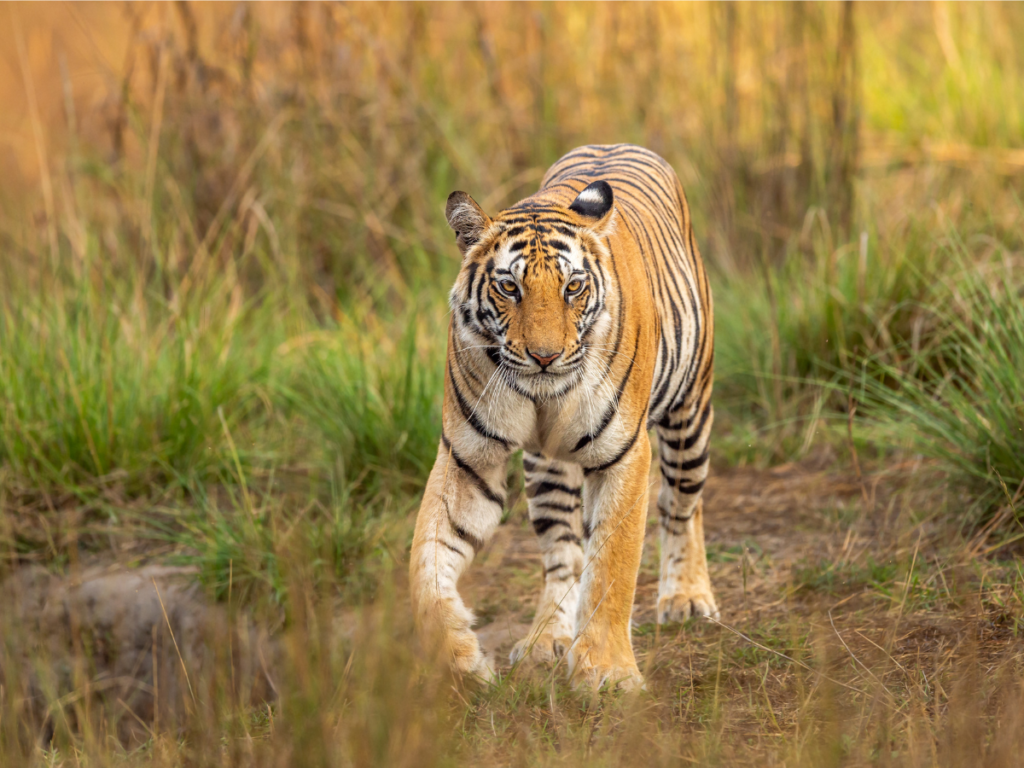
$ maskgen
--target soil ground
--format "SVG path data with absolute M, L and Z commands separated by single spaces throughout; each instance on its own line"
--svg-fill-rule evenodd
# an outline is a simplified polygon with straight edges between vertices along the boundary
M 1006 567 L 975 557 L 988 542 L 983 536 L 965 544 L 939 517 L 914 511 L 936 507 L 940 484 L 927 482 L 929 469 L 911 461 L 859 476 L 824 458 L 767 469 L 735 468 L 711 473 L 705 492 L 705 526 L 710 571 L 724 626 L 696 620 L 666 628 L 654 625 L 658 566 L 656 515 L 651 514 L 634 609 L 634 643 L 639 663 L 654 693 L 677 696 L 723 674 L 731 676 L 733 696 L 743 696 L 760 684 L 775 730 L 797 723 L 806 663 L 844 680 L 853 691 L 877 682 L 891 699 L 917 685 L 930 686 L 968 656 L 980 671 L 1024 658 L 1024 628 L 1011 606 L 1015 598 Z M 133 713 L 123 719 L 122 738 L 139 737 L 160 707 L 173 709 L 183 696 L 174 684 L 179 667 L 201 668 L 208 644 L 221 642 L 229 630 L 223 606 L 211 605 L 188 572 L 152 563 L 141 568 L 98 561 L 70 576 L 53 575 L 36 566 L 16 570 L 0 587 L 0 614 L 31 636 L 23 648 L 48 647 L 49 657 L 70 676 L 79 648 L 66 637 L 93 638 L 93 691 L 115 693 Z M 476 614 L 480 642 L 505 674 L 512 645 L 528 631 L 542 580 L 541 555 L 520 499 L 463 579 L 459 589 Z M 231 632 L 254 698 L 273 697 L 277 642 L 243 617 L 234 617 Z M 334 625 L 346 635 L 354 631 L 359 611 L 338 610 Z M 131 693 L 153 689 L 153 668 L 159 672 L 165 703 Z M 764 730 L 765 723 L 751 722 L 751 734 Z
M 778 610 L 790 594 L 794 564 L 872 546 L 865 532 L 854 532 L 852 524 L 840 514 L 862 493 L 856 478 L 821 467 L 820 463 L 787 464 L 768 470 L 736 468 L 710 474 L 704 493 L 705 530 L 710 574 L 723 621 L 730 624 L 745 623 L 744 617 Z M 542 580 L 541 554 L 524 512 L 500 528 L 459 584 L 463 595 L 476 612 L 482 645 L 506 664 L 511 645 L 528 631 Z M 652 487 L 644 552 L 634 607 L 634 628 L 654 623 L 658 576 L 657 483 Z

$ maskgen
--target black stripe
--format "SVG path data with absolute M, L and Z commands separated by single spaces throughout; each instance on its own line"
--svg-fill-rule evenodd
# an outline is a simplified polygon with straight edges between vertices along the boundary
M 663 526 L 665 525 L 666 521 L 670 521 L 684 523 L 692 519 L 695 513 L 695 509 L 690 515 L 684 516 L 677 516 L 669 513 L 659 507 L 660 518 Z
M 528 458 L 524 454 L 523 465 L 525 470 L 530 473 L 534 473 L 542 475 L 562 476 L 566 473 L 557 466 L 552 464 L 544 467 L 538 467 L 538 462 Z
M 678 439 L 666 440 L 664 444 L 669 448 L 673 450 L 686 450 L 693 447 L 700 438 L 703 432 L 703 429 L 711 410 L 710 399 L 701 414 L 700 420 L 695 430 L 685 440 L 681 441 Z M 691 422 L 689 421 L 682 426 L 689 431 Z
M 594 472 L 603 471 L 609 468 L 620 461 L 631 449 L 637 440 L 639 433 L 646 420 L 647 411 L 645 409 L 637 425 L 637 427 L 632 437 L 628 443 L 614 458 L 607 462 L 596 467 L 584 467 L 584 474 L 588 475 Z
M 692 250 L 692 229 L 687 232 L 677 231 L 677 227 L 664 228 L 663 223 L 679 223 L 674 214 L 663 222 L 659 216 L 650 219 L 654 229 L 650 231 L 642 220 L 638 223 L 654 256 L 659 256 L 663 268 L 657 269 L 658 281 L 662 281 L 663 272 L 672 283 L 675 294 L 668 303 L 673 310 L 676 337 L 675 346 L 659 379 L 651 405 L 652 414 L 656 414 L 663 402 L 674 403 L 678 401 L 679 392 L 687 388 L 694 365 L 703 365 L 702 355 L 707 336 L 707 324 L 701 322 L 701 316 L 690 278 L 699 283 L 700 271 L 692 257 L 689 261 L 693 275 L 681 270 L 686 260 L 669 260 L 667 256 L 676 252 L 686 257 Z M 663 379 L 664 374 L 675 371 L 678 367 L 676 357 L 681 357 L 682 323 L 675 304 L 688 304 L 695 324 L 694 341 L 679 383 L 672 397 L 666 398 L 666 388 L 671 380 L 672 375 Z M 690 240 L 689 250 L 683 240 L 688 232 Z M 657 244 L 651 240 L 652 231 Z M 686 294 L 681 292 L 680 283 Z M 636 232 L 631 232 L 636 239 Z
M 449 378 L 459 407 L 465 419 L 475 431 L 484 437 L 500 443 L 503 447 L 508 448 L 510 444 L 510 441 L 490 431 L 479 419 L 473 410 L 469 406 L 462 394 L 454 377 L 451 364 L 449 366 Z
M 702 466 L 708 460 L 709 454 L 709 448 L 706 448 L 699 456 L 681 463 L 677 464 L 669 462 L 662 456 L 663 469 L 670 469 L 674 471 L 687 471 L 696 469 Z
M 455 523 L 451 515 L 451 512 L 446 498 L 444 502 L 448 521 L 452 529 L 460 539 L 464 541 L 470 545 L 475 553 L 483 547 L 485 542 L 467 531 L 463 528 Z
M 608 354 L 604 370 L 601 376 L 606 376 L 610 371 L 620 348 L 625 327 L 625 302 L 621 300 L 621 282 L 616 263 L 609 239 L 605 237 L 605 246 L 610 257 L 611 274 L 607 278 L 609 283 L 614 281 L 614 285 L 620 292 L 620 298 L 616 326 L 616 336 L 612 350 Z M 599 262 L 597 266 L 603 270 Z
M 635 341 L 633 355 L 626 373 L 615 394 L 611 403 L 600 424 L 595 432 L 586 434 L 582 437 L 571 452 L 576 452 L 599 437 L 607 427 L 613 417 L 617 411 L 619 401 L 629 379 L 639 352 L 640 327 L 637 328 L 637 337 Z
M 666 197 L 673 197 L 648 170 L 657 172 L 663 182 L 671 183 L 669 172 L 673 170 L 663 159 L 651 153 L 652 157 L 626 150 L 610 154 L 599 155 L 571 153 L 560 159 L 548 172 L 552 176 L 541 189 L 547 190 L 571 180 L 576 180 L 585 186 L 588 181 L 597 176 L 605 177 L 608 181 L 617 181 L 616 174 L 625 174 L 631 171 L 635 174 L 641 174 L 656 185 Z M 580 170 L 582 175 L 573 175 Z
M 463 361 L 466 351 L 460 345 L 459 339 L 455 332 L 455 320 L 449 326 L 449 345 L 453 350 L 454 354 L 454 358 L 458 365 L 461 375 L 466 378 L 470 379 L 478 385 L 483 383 L 474 371 L 472 366 L 466 366 Z M 469 386 L 470 391 L 475 393 L 473 387 Z
M 655 414 L 663 403 L 673 375 L 678 367 L 681 355 L 682 321 L 677 306 L 684 298 L 676 279 L 675 273 L 669 264 L 663 260 L 662 268 L 657 270 L 659 288 L 658 297 L 661 306 L 668 306 L 671 311 L 674 325 L 675 337 L 675 345 L 670 350 L 666 336 L 661 333 L 662 358 L 664 365 L 658 374 L 658 380 L 652 384 L 652 395 L 649 406 Z M 636 219 L 635 225 L 643 236 L 643 241 L 627 222 L 627 227 L 644 255 L 644 240 L 651 255 L 651 260 L 672 250 L 672 238 L 666 235 L 657 216 L 651 219 L 657 228 L 653 236 L 639 212 L 623 203 L 632 210 Z M 695 319 L 697 335 L 699 335 L 700 325 L 697 306 L 690 289 L 690 307 Z M 665 281 L 665 296 L 661 292 L 661 285 Z M 665 276 L 671 280 L 671 286 L 664 280 Z M 684 373 L 683 382 L 688 374 Z M 690 284 L 684 280 L 688 288 Z
M 557 482 L 547 481 L 532 483 L 526 487 L 527 496 L 532 497 L 553 491 L 558 491 L 569 494 L 578 496 L 581 492 L 581 488 L 573 488 Z
M 454 523 L 449 516 L 449 521 L 454 531 L 458 537 L 469 544 L 475 552 L 479 551 L 484 545 L 483 540 L 471 534 L 467 531 Z
M 552 527 L 559 526 L 571 527 L 568 521 L 552 518 L 537 518 L 530 521 L 535 532 L 538 536 L 542 535 L 552 528 Z
M 668 431 L 688 430 L 699 416 L 701 411 L 695 411 L 692 417 L 682 419 L 678 424 L 671 424 L 671 416 L 680 414 L 679 408 L 666 414 L 664 418 L 657 425 Z M 699 407 L 699 400 L 694 407 Z
M 580 538 L 573 533 L 567 533 L 562 535 L 556 539 L 556 543 L 565 542 L 571 542 L 580 545 Z
M 663 160 L 655 156 L 651 158 L 625 152 L 598 156 L 592 155 L 570 155 L 562 158 L 548 173 L 548 178 L 542 189 L 546 191 L 573 181 L 573 189 L 582 188 L 595 178 L 606 179 L 616 189 L 616 183 L 628 179 L 637 179 L 649 186 L 654 186 L 653 194 L 643 195 L 658 200 L 657 192 L 662 192 L 667 201 L 661 200 L 663 205 L 669 201 L 676 202 L 675 195 L 666 191 L 666 187 L 679 187 L 673 169 Z M 618 188 L 615 195 L 617 201 L 621 194 L 631 194 L 629 190 Z M 640 193 L 647 191 L 641 186 Z
M 475 278 L 476 272 L 479 267 L 479 263 L 475 261 L 471 261 L 466 265 L 467 275 L 467 283 L 471 290 Z
M 597 429 L 593 434 L 589 433 L 583 435 L 572 450 L 572 452 L 577 452 L 601 435 L 607 427 L 617 410 L 617 398 L 615 398 L 602 418 L 602 420 Z
M 465 558 L 467 556 L 463 552 L 447 542 L 439 540 L 441 544 L 453 552 Z
M 683 444 L 683 450 L 687 450 L 691 448 L 700 440 L 704 430 L 705 425 L 711 412 L 711 405 L 710 399 L 702 414 L 699 422 L 696 428 L 689 437 L 687 437 Z
M 442 433 L 442 440 L 445 447 L 460 469 L 467 473 L 483 495 L 490 501 L 500 506 L 504 507 L 504 502 L 502 498 L 490 488 L 480 475 L 456 453 L 446 435 Z
M 705 480 L 700 481 L 689 485 L 683 485 L 681 480 L 677 486 L 676 486 L 680 493 L 691 495 L 699 493 L 703 488 L 705 484 Z
M 538 509 L 546 509 L 569 513 L 575 512 L 578 508 L 576 505 L 568 505 L 551 502 L 533 502 L 533 508 Z

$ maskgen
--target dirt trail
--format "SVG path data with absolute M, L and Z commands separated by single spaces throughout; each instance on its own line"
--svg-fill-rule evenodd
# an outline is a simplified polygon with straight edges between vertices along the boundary
M 55 666 L 49 675 L 29 670 L 42 703 L 44 690 L 75 690 L 75 680 L 88 679 L 94 691 L 109 687 L 133 714 L 122 719 L 126 740 L 141 739 L 156 710 L 168 713 L 187 699 L 178 670 L 184 666 L 197 677 L 230 646 L 243 684 L 255 700 L 273 695 L 275 642 L 241 616 L 230 623 L 222 605 L 211 605 L 189 570 L 152 565 L 131 569 L 115 563 L 95 565 L 70 576 L 57 576 L 37 566 L 21 568 L 0 585 L 0 620 L 18 628 L 22 647 L 34 654 L 42 647 Z M 736 469 L 712 473 L 705 490 L 705 523 L 711 575 L 724 622 L 741 625 L 787 602 L 793 564 L 841 554 L 865 545 L 843 521 L 842 509 L 862 490 L 854 478 L 809 465 L 787 465 L 770 470 Z M 460 590 L 477 615 L 480 641 L 501 669 L 507 667 L 509 649 L 528 631 L 542 577 L 541 553 L 523 509 L 519 508 L 499 529 L 460 583 Z M 655 621 L 658 563 L 656 514 L 649 514 L 648 531 L 634 610 L 635 627 Z M 341 611 L 336 619 L 343 634 L 352 629 L 352 611 Z M 83 642 L 90 655 L 89 670 L 74 669 Z M 158 698 L 154 692 L 154 667 L 161 682 Z M 6 664 L 19 663 L 8 655 Z
M 1013 574 L 965 550 L 938 501 L 944 484 L 924 482 L 916 462 L 884 467 L 859 480 L 851 471 L 822 459 L 765 470 L 734 468 L 712 473 L 705 490 L 705 526 L 710 573 L 723 621 L 745 636 L 700 621 L 655 631 L 658 564 L 656 515 L 650 514 L 634 610 L 634 648 L 652 693 L 664 703 L 684 692 L 722 685 L 722 701 L 755 739 L 765 726 L 746 710 L 748 690 L 757 689 L 770 699 L 773 728 L 796 729 L 805 713 L 807 672 L 798 656 L 860 690 L 884 690 L 886 696 L 932 696 L 920 681 L 947 681 L 960 669 L 1022 669 L 1024 650 Z M 55 575 L 37 566 L 21 568 L 0 584 L 0 621 L 10 642 L 0 649 L 0 685 L 10 686 L 12 672 L 43 730 L 36 737 L 46 744 L 57 716 L 73 718 L 81 698 L 103 705 L 125 745 L 145 743 L 158 715 L 161 727 L 184 721 L 195 697 L 211 696 L 208 688 L 193 693 L 187 675 L 201 686 L 229 667 L 239 700 L 254 706 L 273 700 L 302 651 L 286 634 L 271 636 L 243 612 L 230 618 L 223 605 L 212 603 L 190 570 L 151 565 L 133 569 L 116 563 L 79 569 L 74 576 Z M 540 550 L 520 500 L 461 581 L 459 589 L 476 614 L 480 642 L 503 674 L 512 645 L 528 633 L 543 575 Z M 339 605 L 332 615 L 336 639 L 349 639 L 364 627 L 375 632 L 374 612 Z M 402 643 L 412 642 L 402 568 L 397 576 L 397 628 Z
M 711 473 L 705 488 L 705 528 L 711 577 L 723 621 L 736 624 L 740 615 L 771 611 L 785 601 L 793 564 L 830 556 L 859 543 L 837 513 L 862 491 L 855 478 L 808 464 L 787 464 L 770 470 L 734 469 Z M 460 583 L 460 590 L 478 615 L 478 633 L 484 648 L 503 666 L 514 643 L 528 632 L 542 581 L 541 558 L 536 538 L 523 514 L 501 526 Z M 655 622 L 658 571 L 656 483 L 652 488 L 643 560 L 634 607 L 634 626 Z

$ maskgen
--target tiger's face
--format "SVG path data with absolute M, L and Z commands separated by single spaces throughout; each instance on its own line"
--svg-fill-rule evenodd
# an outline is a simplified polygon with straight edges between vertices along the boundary
M 612 190 L 606 182 L 596 182 L 581 192 L 569 209 L 526 202 L 504 211 L 491 220 L 466 193 L 454 192 L 448 201 L 447 216 L 464 256 L 463 266 L 449 299 L 457 319 L 460 347 L 483 349 L 507 381 L 533 395 L 554 396 L 582 382 L 590 348 L 603 345 L 609 321 L 606 296 L 608 255 L 603 240 L 613 223 Z

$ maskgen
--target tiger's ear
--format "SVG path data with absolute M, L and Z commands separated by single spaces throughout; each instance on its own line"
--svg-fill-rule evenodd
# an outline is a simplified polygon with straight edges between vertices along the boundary
M 482 234 L 492 223 L 490 218 L 476 202 L 466 193 L 462 191 L 455 191 L 450 194 L 447 200 L 445 213 L 448 224 L 456 234 L 456 241 L 459 249 L 463 256 L 479 239 Z
M 599 180 L 590 184 L 581 191 L 569 208 L 584 219 L 588 227 L 603 235 L 611 224 L 614 196 L 611 186 L 603 180 Z

